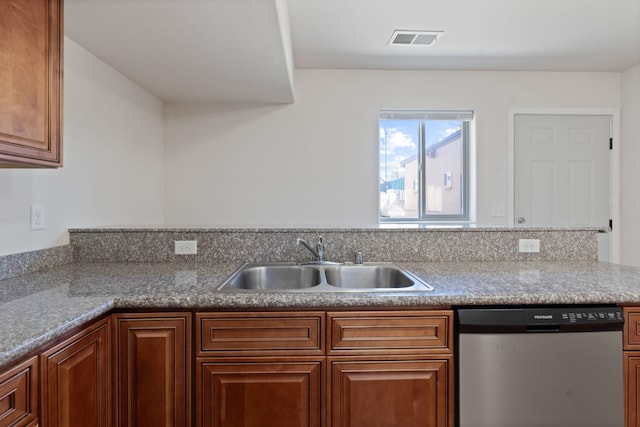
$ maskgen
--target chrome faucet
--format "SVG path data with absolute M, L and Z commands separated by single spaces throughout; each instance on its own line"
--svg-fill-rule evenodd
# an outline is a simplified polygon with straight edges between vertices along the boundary
M 326 265 L 343 264 L 340 262 L 329 261 L 325 260 L 325 249 L 323 237 L 319 235 L 315 250 L 305 239 L 299 238 L 297 240 L 297 244 L 298 246 L 302 245 L 314 255 L 318 259 L 315 261 L 301 263 L 303 264 L 321 264 Z
M 320 236 L 316 246 L 316 249 L 314 250 L 309 243 L 305 240 L 301 238 L 297 238 L 297 246 L 303 245 L 307 249 L 317 258 L 319 262 L 324 262 L 324 245 L 323 241 L 322 236 Z
M 324 254 L 325 252 L 323 240 L 322 236 L 319 236 L 318 241 L 316 246 L 316 250 L 318 255 L 319 262 L 324 262 Z

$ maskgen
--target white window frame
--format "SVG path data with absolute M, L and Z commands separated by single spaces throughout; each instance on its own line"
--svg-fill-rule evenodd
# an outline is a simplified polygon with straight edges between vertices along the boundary
M 461 214 L 426 214 L 426 200 L 424 188 L 426 178 L 424 157 L 426 156 L 426 149 L 423 135 L 420 136 L 418 156 L 420 160 L 418 183 L 419 202 L 418 217 L 384 217 L 380 215 L 380 207 L 378 202 L 378 215 L 380 223 L 421 223 L 444 222 L 469 222 L 471 217 L 471 179 L 472 167 L 470 163 L 471 155 L 471 131 L 474 114 L 472 110 L 379 110 L 378 125 L 380 127 L 380 120 L 390 119 L 403 120 L 419 120 L 423 121 L 434 120 L 462 120 L 462 159 L 463 163 L 462 168 L 463 173 L 461 194 Z M 380 165 L 381 158 L 378 161 Z

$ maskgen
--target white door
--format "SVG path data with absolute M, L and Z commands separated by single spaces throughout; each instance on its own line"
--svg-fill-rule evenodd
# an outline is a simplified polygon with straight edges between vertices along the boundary
M 608 227 L 611 216 L 610 177 L 610 155 L 611 115 L 558 115 L 516 114 L 514 126 L 514 169 L 515 173 L 514 182 L 515 201 L 514 214 L 516 225 L 525 226 L 579 227 L 583 226 Z M 610 233 L 599 235 L 599 259 L 608 261 L 610 257 Z

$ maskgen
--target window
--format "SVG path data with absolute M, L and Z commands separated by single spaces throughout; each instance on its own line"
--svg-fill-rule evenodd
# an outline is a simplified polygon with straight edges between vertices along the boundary
M 380 145 L 380 160 L 379 165 L 380 221 L 452 221 L 469 219 L 469 172 L 468 158 L 469 144 L 469 123 L 473 117 L 473 111 L 396 111 L 384 110 L 379 113 Z

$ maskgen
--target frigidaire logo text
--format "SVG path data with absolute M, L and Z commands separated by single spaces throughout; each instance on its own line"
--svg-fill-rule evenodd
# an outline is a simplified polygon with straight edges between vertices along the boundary
M 546 314 L 542 315 L 533 315 L 534 319 L 539 320 L 552 320 L 553 318 L 553 316 L 549 314 Z

